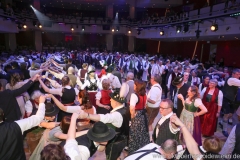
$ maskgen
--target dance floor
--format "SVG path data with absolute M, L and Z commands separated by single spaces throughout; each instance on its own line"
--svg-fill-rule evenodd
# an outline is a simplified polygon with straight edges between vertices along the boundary
M 90 158 L 88 159 L 91 160 L 105 160 L 106 158 L 105 152 L 98 152 L 98 151 Z M 217 130 L 214 135 L 216 137 L 220 139 L 222 143 L 223 145 L 224 143 L 225 142 L 227 138 L 223 136 L 221 128 L 220 128 L 218 124 Z M 24 141 L 24 147 L 27 159 L 28 160 L 30 156 L 30 152 L 29 152 L 25 139 Z M 153 125 L 155 128 L 155 126 L 160 118 L 162 117 L 160 116 L 162 115 L 158 114 L 154 121 Z M 124 150 L 123 151 L 120 157 L 121 159 L 122 160 L 129 154 Z M 229 134 L 231 130 L 233 126 L 232 126 L 228 128 L 228 129 Z M 96 70 L 97 74 L 101 73 L 100 72 L 100 70 Z M 205 138 L 206 137 L 202 137 L 203 142 Z M 221 119 L 223 118 L 219 118 L 219 122 Z M 124 80 L 123 81 L 124 83 Z

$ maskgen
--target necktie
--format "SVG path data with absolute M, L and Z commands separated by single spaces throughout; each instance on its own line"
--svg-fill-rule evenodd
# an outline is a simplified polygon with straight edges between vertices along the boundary
M 179 89 L 177 89 L 174 99 L 174 108 L 177 109 L 177 97 Z

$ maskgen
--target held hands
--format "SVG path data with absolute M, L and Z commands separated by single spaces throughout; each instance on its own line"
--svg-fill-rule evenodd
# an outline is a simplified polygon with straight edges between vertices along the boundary
M 76 112 L 72 114 L 72 119 L 77 120 L 79 116 L 80 113 L 76 113 Z
M 78 118 L 80 119 L 84 119 L 88 117 L 88 113 L 87 113 L 82 110 L 79 112 L 79 114 Z

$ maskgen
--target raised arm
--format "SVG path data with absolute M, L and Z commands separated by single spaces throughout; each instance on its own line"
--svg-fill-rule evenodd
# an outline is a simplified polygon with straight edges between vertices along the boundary
M 45 103 L 44 105 L 45 100 L 45 96 L 40 96 L 39 101 L 39 107 L 37 112 L 36 115 L 31 116 L 31 117 L 16 121 L 15 121 L 19 126 L 21 129 L 22 133 L 27 130 L 32 128 L 40 124 L 44 117 L 45 113 Z
M 27 88 L 28 90 L 33 83 L 33 81 L 35 81 L 39 76 L 40 75 L 35 75 L 35 76 L 29 79 L 29 81 L 20 88 L 15 90 L 12 90 L 11 93 L 12 93 L 14 97 L 16 97 L 27 91 Z
M 191 134 L 186 127 L 176 115 L 177 114 L 172 114 L 174 115 L 170 117 L 170 122 L 177 126 L 181 129 L 183 136 L 185 140 L 186 146 L 189 152 L 190 153 L 194 160 L 201 160 L 202 155 L 201 154 L 198 148 L 198 145 L 194 139 Z

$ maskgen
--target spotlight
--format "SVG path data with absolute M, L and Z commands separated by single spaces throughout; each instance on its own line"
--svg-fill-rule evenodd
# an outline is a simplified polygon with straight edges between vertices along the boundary
M 85 31 L 85 26 L 82 26 L 82 31 Z
M 25 25 L 24 23 L 23 28 L 26 29 L 27 27 L 26 23 Z
M 31 8 L 34 6 L 30 5 Z
M 116 30 L 112 29 L 112 33 L 113 32 Z
M 211 31 L 216 32 L 218 29 L 218 24 L 213 24 L 211 27 Z
M 177 30 L 176 28 L 177 33 L 180 33 L 182 28 L 181 26 L 177 26 Z
M 131 34 L 131 30 L 129 28 L 128 33 Z
M 40 24 L 37 26 L 40 28 L 42 28 L 42 25 Z
M 164 35 L 164 31 L 160 31 L 160 36 L 163 36 Z
M 71 27 L 71 31 L 74 31 L 74 29 L 75 28 Z

